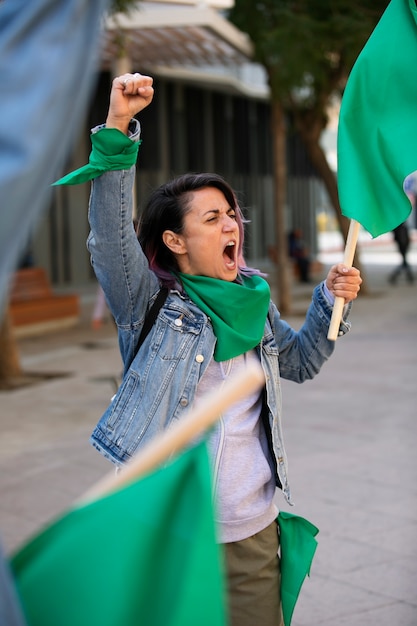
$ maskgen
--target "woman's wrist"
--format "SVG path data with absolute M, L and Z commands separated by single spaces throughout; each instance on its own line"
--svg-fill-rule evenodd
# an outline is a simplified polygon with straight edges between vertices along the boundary
M 111 116 L 107 116 L 106 123 L 105 122 L 106 128 L 112 128 L 116 129 L 120 131 L 126 135 L 128 135 L 129 125 L 131 118 L 125 119 L 116 118 Z

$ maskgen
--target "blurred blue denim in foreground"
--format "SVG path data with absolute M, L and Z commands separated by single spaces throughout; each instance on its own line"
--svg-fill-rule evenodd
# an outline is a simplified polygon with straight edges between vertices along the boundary
M 79 121 L 85 112 L 94 82 L 100 31 L 101 18 L 108 4 L 107 0 L 38 0 L 32 3 L 25 0 L 6 0 L 0 3 L 0 100 L 1 104 L 0 127 L 0 315 L 4 309 L 10 273 L 15 269 L 36 223 L 48 204 L 50 186 L 63 166 L 79 127 Z M 16 598 L 7 563 L 0 549 L 0 623 L 9 626 L 24 626 L 24 620 Z
M 6 0 L 0 3 L 0 100 L 1 104 L 0 127 L 0 311 L 4 306 L 9 275 L 14 270 L 40 216 L 47 207 L 51 192 L 50 185 L 60 173 L 80 128 L 79 120 L 83 117 L 95 82 L 101 19 L 108 4 L 108 0 L 39 0 L 33 3 L 22 0 Z

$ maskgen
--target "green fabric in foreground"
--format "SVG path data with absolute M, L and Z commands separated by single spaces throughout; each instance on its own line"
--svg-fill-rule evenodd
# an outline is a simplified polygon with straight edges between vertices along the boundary
M 341 208 L 344 215 L 357 221 L 375 237 L 390 231 L 407 219 L 411 209 L 410 202 L 403 190 L 404 179 L 417 169 L 417 117 L 415 108 L 417 100 L 417 82 L 414 75 L 417 62 L 417 10 L 414 0 L 392 0 L 358 58 L 349 77 L 342 101 L 338 128 L 338 185 Z
M 223 577 L 220 548 L 216 543 L 213 517 L 210 469 L 204 442 L 185 453 L 169 465 L 111 495 L 82 507 L 73 509 L 37 536 L 17 553 L 11 562 L 17 589 L 29 626 L 207 626 L 226 626 Z

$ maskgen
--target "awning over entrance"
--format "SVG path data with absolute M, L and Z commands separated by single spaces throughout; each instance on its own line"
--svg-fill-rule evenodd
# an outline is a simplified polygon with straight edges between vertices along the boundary
M 102 68 L 111 70 L 115 61 L 120 54 L 121 45 L 123 45 L 133 67 L 148 68 L 156 65 L 169 67 L 218 65 L 223 66 L 240 64 L 250 60 L 252 53 L 252 46 L 247 36 L 225 19 L 218 11 L 204 4 L 190 6 L 165 2 L 140 2 L 137 9 L 132 10 L 129 14 L 117 14 L 107 20 L 101 59 Z

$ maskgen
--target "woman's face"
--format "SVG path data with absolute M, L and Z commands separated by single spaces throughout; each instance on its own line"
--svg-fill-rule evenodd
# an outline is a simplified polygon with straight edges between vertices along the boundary
M 184 218 L 184 231 L 179 235 L 169 231 L 164 231 L 164 242 L 176 256 L 179 267 L 182 273 L 212 277 L 228 281 L 236 280 L 238 269 L 238 263 L 239 231 L 234 208 L 230 207 L 222 192 L 216 188 L 206 187 L 192 193 L 188 211 Z

